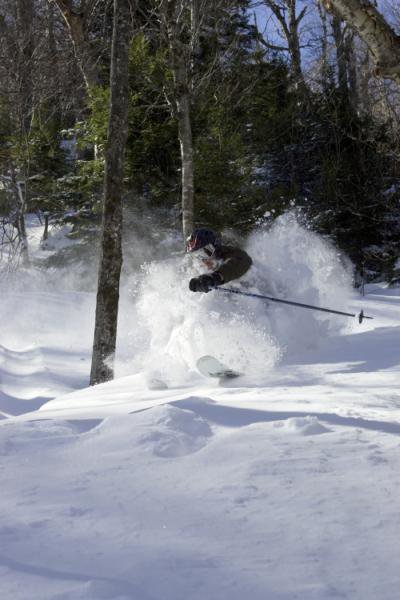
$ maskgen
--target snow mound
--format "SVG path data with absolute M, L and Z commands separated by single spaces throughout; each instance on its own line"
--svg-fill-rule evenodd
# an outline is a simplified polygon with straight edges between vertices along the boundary
M 305 436 L 314 435 L 318 435 L 332 431 L 323 425 L 318 419 L 317 417 L 311 416 L 307 416 L 305 417 L 300 417 L 290 418 L 284 421 L 281 421 L 274 424 L 274 427 L 284 429 L 292 433 L 296 433 Z
M 178 408 L 169 404 L 165 404 L 123 416 L 113 416 L 105 418 L 98 427 L 91 430 L 88 437 L 88 443 L 95 442 L 96 436 L 101 434 L 105 451 L 109 453 L 125 451 L 130 448 L 133 454 L 144 453 L 158 457 L 167 458 L 182 457 L 199 451 L 209 442 L 213 435 L 212 431 L 206 419 L 189 410 Z
M 133 600 L 132 587 L 134 586 L 120 582 L 108 582 L 107 580 L 101 581 L 90 580 L 68 591 L 53 596 L 53 600 Z M 137 597 L 146 600 L 151 598 L 141 590 L 137 590 Z
M 37 409 L 51 393 L 48 387 L 47 369 L 45 366 L 41 350 L 33 346 L 17 349 L 12 349 L 4 345 L 0 344 L 0 410 L 15 415 Z
M 168 405 L 151 409 L 152 415 L 152 421 L 148 431 L 139 438 L 139 443 L 145 446 L 147 450 L 157 456 L 166 458 L 173 457 L 179 457 L 191 454 L 203 448 L 208 442 L 212 435 L 212 431 L 209 425 L 203 418 L 188 410 L 178 408 Z
M 18 350 L 13 350 L 0 344 L 0 369 L 11 375 L 19 375 L 17 376 L 31 375 L 39 371 L 44 371 L 42 356 L 39 349 L 33 346 L 32 346 Z
M 13 424 L 5 424 L 0 430 L 0 455 L 14 454 L 19 451 L 26 452 L 28 447 L 30 452 L 60 445 L 72 441 L 76 438 L 77 429 L 73 423 L 48 421 L 42 421 L 22 422 L 17 425 Z

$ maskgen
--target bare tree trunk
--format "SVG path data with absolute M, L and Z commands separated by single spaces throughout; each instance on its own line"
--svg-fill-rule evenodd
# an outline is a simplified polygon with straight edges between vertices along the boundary
M 331 11 L 336 11 L 345 22 L 357 32 L 360 37 L 367 45 L 375 62 L 375 75 L 388 78 L 395 79 L 400 85 L 400 37 L 396 35 L 383 16 L 369 0 L 320 0 L 327 9 Z
M 32 62 L 34 51 L 33 24 L 33 18 L 34 12 L 32 0 L 17 0 L 16 4 L 18 31 L 19 62 L 18 67 L 18 75 L 20 92 L 19 96 L 21 100 L 20 111 L 21 135 L 26 138 L 29 133 L 31 125 L 33 109 L 33 97 Z
M 170 45 L 172 57 L 172 65 L 174 81 L 176 111 L 181 157 L 181 189 L 182 225 L 184 240 L 188 237 L 193 229 L 194 225 L 194 180 L 193 147 L 191 119 L 191 97 L 189 88 L 188 73 L 189 66 L 185 61 L 185 56 L 177 44 L 180 42 L 173 38 L 173 32 L 170 32 Z
M 354 32 L 350 31 L 347 35 L 345 41 L 345 54 L 346 58 L 348 79 L 349 97 L 351 103 L 353 108 L 357 109 L 359 105 L 358 78 L 357 58 L 354 45 Z
M 91 48 L 87 30 L 88 8 L 92 3 L 87 3 L 83 0 L 80 0 L 79 5 L 74 4 L 73 0 L 53 0 L 57 5 L 63 17 L 69 31 L 70 37 L 72 41 L 77 62 L 82 73 L 86 86 L 88 89 L 100 83 L 98 68 Z
M 288 0 L 287 4 L 288 6 L 288 44 L 291 60 L 292 76 L 297 86 L 305 90 L 306 88 L 303 75 L 301 63 L 301 55 L 299 35 L 299 25 L 305 13 L 305 10 L 301 12 L 299 17 L 296 16 L 296 0 Z
M 190 67 L 191 72 L 194 73 L 195 65 L 195 60 L 198 55 L 200 46 L 200 20 L 200 11 L 199 0 L 191 0 L 190 13 L 191 38 L 190 49 L 191 58 Z M 192 76 L 191 85 L 191 92 L 193 92 L 194 83 L 194 79 Z
M 19 247 L 21 260 L 24 266 L 29 266 L 29 255 L 27 234 L 25 221 L 26 205 L 26 197 L 25 190 L 22 190 L 21 182 L 18 180 L 14 165 L 11 165 L 10 169 L 11 179 L 11 183 L 16 205 L 16 209 L 14 215 L 14 225 L 17 230 L 18 234 Z
M 49 221 L 50 213 L 46 211 L 43 215 L 44 217 L 44 229 L 43 234 L 41 240 L 41 244 L 45 245 L 45 243 L 48 239 L 49 223 Z
M 60 81 L 59 70 L 58 55 L 56 42 L 54 28 L 54 8 L 53 4 L 48 3 L 47 6 L 46 16 L 47 28 L 48 45 L 49 53 L 51 60 L 50 68 L 52 69 L 52 74 L 57 83 Z
M 199 31 L 194 31 L 192 27 L 198 27 L 198 17 L 197 6 L 193 6 L 196 0 L 171 0 L 166 4 L 164 0 L 162 8 L 164 24 L 167 34 L 173 78 L 173 107 L 177 117 L 182 169 L 181 174 L 181 183 L 182 225 L 184 238 L 188 237 L 194 226 L 194 179 L 193 148 L 191 118 L 191 78 L 193 68 L 192 57 L 192 46 L 196 45 L 196 37 Z
M 29 147 L 28 140 L 32 123 L 34 106 L 32 73 L 34 52 L 35 48 L 33 31 L 34 9 L 33 0 L 17 0 L 15 7 L 17 20 L 18 52 L 18 67 L 17 71 L 19 88 L 19 123 L 20 127 L 19 138 L 21 146 L 24 150 L 20 168 L 19 177 L 13 164 L 11 168 L 11 174 L 17 208 L 16 225 L 20 241 L 21 255 L 22 261 L 25 266 L 29 264 L 28 244 L 25 220 L 26 202 L 29 192 L 28 188 L 29 172 Z
M 129 0 L 114 0 L 114 16 L 110 84 L 110 108 L 104 182 L 104 200 L 101 247 L 92 363 L 90 381 L 91 385 L 111 380 L 114 375 L 114 359 L 116 347 L 120 276 L 122 264 L 122 204 L 124 155 L 128 130 L 129 86 L 129 50 L 131 38 L 131 24 Z
M 287 48 L 266 44 L 269 48 L 288 51 L 290 56 L 290 68 L 292 80 L 295 86 L 299 88 L 307 95 L 307 89 L 304 79 L 301 62 L 301 51 L 299 33 L 299 27 L 307 11 L 307 7 L 303 8 L 297 16 L 297 0 L 264 0 L 264 4 L 269 7 L 279 23 L 287 43 Z
M 347 65 L 345 47 L 345 37 L 342 25 L 342 19 L 334 13 L 332 21 L 332 29 L 335 42 L 337 66 L 338 68 L 338 86 L 343 98 L 348 99 L 348 90 Z
M 359 96 L 362 109 L 367 113 L 371 113 L 371 94 L 370 87 L 369 83 L 371 78 L 370 55 L 367 49 L 363 49 L 363 54 L 361 60 L 361 67 L 359 70 L 358 75 L 360 90 Z
M 321 49 L 321 71 L 322 87 L 325 93 L 328 93 L 332 83 L 332 74 L 331 69 L 329 64 L 328 53 L 328 37 L 327 16 L 326 11 L 322 8 L 321 4 L 317 1 L 317 6 L 322 26 Z
M 177 112 L 181 154 L 182 170 L 182 224 L 184 240 L 188 237 L 193 229 L 194 225 L 194 179 L 193 156 L 193 148 L 192 133 L 190 111 L 190 103 L 189 94 L 186 94 L 177 99 Z

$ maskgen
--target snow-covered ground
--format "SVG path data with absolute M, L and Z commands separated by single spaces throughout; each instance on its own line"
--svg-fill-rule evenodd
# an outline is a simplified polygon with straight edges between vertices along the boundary
M 170 263 L 148 265 L 140 278 L 140 292 L 132 294 L 132 279 L 128 278 L 122 300 L 117 378 L 112 382 L 88 389 L 94 301 L 92 293 L 62 289 L 61 281 L 46 285 L 40 280 L 3 294 L 0 303 L 0 482 L 0 598 L 7 600 L 241 600 L 246 597 L 255 600 L 396 600 L 400 584 L 400 289 L 387 289 L 383 284 L 368 286 L 366 298 L 361 298 L 346 284 L 346 268 L 336 264 L 333 249 L 291 224 L 292 246 L 284 235 L 286 225 L 249 241 L 249 250 L 258 257 L 247 289 L 267 291 L 260 265 L 264 264 L 273 293 L 356 312 L 362 308 L 375 319 L 362 322 L 273 305 L 261 309 L 256 299 L 242 301 L 214 293 L 202 297 L 188 293 L 185 277 L 177 277 Z M 202 378 L 193 367 L 197 355 L 212 351 L 246 373 L 243 377 L 224 383 Z M 161 379 L 169 386 L 158 390 L 153 378 Z M 286 247 L 279 257 L 280 243 L 284 238 Z M 294 265 L 282 271 L 283 260 Z

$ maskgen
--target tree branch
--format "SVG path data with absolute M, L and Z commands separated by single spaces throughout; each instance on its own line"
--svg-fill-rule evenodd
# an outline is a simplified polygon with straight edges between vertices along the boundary
M 273 44 L 270 43 L 265 40 L 261 34 L 258 34 L 257 39 L 263 46 L 269 49 L 277 51 L 283 51 L 287 52 L 288 51 L 288 47 L 280 46 Z
M 285 18 L 283 14 L 283 8 L 278 5 L 274 0 L 264 0 L 264 2 L 272 11 L 275 16 L 278 20 L 281 26 L 285 33 L 285 34 L 287 38 L 290 34 Z
M 296 25 L 297 27 L 301 21 L 304 17 L 307 12 L 308 8 L 306 5 L 299 14 L 295 21 Z

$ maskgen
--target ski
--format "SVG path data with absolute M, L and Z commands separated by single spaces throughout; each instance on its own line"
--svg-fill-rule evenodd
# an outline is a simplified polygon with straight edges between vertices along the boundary
M 231 369 L 222 363 L 216 358 L 210 355 L 206 355 L 199 358 L 196 363 L 198 371 L 205 377 L 220 378 L 233 378 L 238 377 L 242 374 L 232 369 Z

